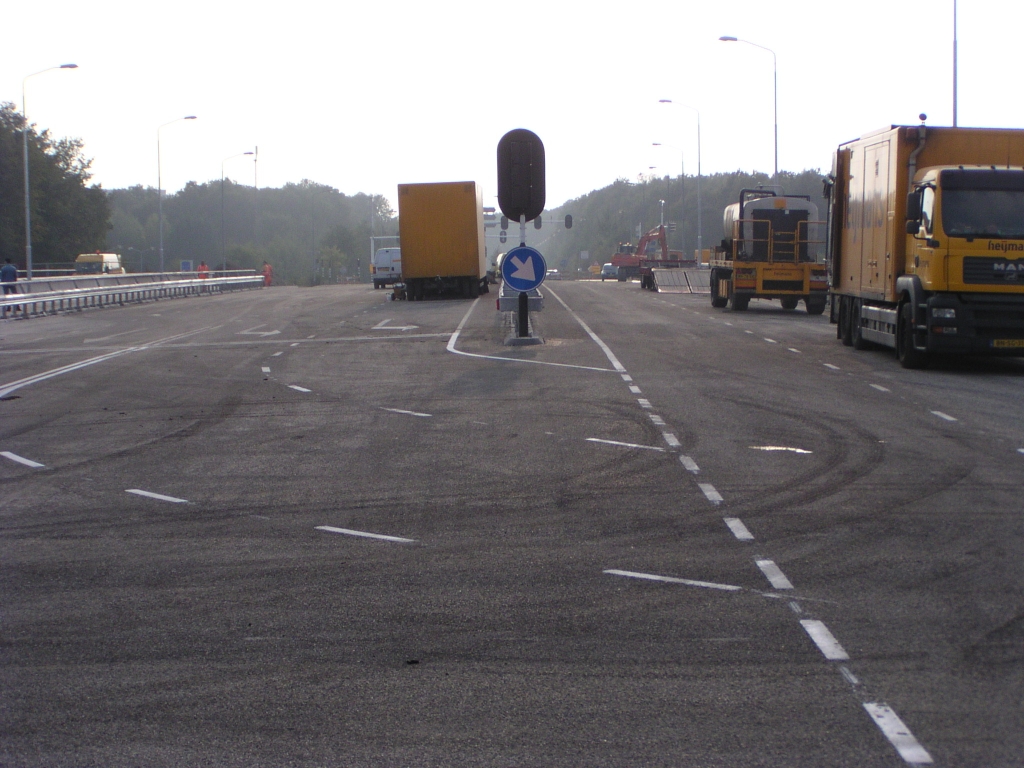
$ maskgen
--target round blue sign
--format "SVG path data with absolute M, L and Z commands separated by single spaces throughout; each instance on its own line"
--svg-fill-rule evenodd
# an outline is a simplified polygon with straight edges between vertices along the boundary
M 519 246 L 507 252 L 502 262 L 501 271 L 503 280 L 511 289 L 519 291 L 529 291 L 538 287 L 544 280 L 547 271 L 545 259 L 540 252 L 533 248 L 526 246 Z

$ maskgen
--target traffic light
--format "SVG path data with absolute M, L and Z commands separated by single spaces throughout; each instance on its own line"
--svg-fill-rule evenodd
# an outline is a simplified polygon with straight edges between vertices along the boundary
M 518 222 L 524 215 L 527 222 L 534 219 L 543 212 L 545 201 L 545 153 L 543 144 L 537 135 L 527 129 L 516 129 L 504 134 L 497 146 L 498 196 L 499 206 L 503 214 L 511 221 Z

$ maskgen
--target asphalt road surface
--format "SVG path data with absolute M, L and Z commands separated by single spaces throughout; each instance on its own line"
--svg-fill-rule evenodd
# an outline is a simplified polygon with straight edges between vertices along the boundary
M 7 766 L 955 766 L 1024 766 L 1024 361 L 962 360 L 908 372 L 887 352 L 843 348 L 826 319 L 755 300 L 744 314 L 712 309 L 704 296 L 652 294 L 632 283 L 562 282 L 546 286 L 546 308 L 533 319 L 545 345 L 510 348 L 493 293 L 476 301 L 390 302 L 367 286 L 284 288 L 0 323 L 0 764 Z

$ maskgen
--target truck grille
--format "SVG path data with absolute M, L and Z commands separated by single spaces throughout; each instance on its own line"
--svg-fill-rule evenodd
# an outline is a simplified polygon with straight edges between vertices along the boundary
M 1024 260 L 1014 260 L 997 257 L 965 257 L 963 261 L 963 280 L 965 284 L 982 284 L 999 285 L 1020 283 L 1024 286 Z
M 799 292 L 803 291 L 803 280 L 763 280 L 762 285 L 764 291 L 784 291 Z

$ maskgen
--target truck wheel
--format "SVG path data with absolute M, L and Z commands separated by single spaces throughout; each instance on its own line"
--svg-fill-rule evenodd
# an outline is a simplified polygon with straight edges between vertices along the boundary
M 710 277 L 711 299 L 711 306 L 714 308 L 724 308 L 728 302 L 728 298 L 719 296 L 719 279 L 717 270 L 713 270 Z
M 864 350 L 870 347 L 870 343 L 862 336 L 862 301 L 859 299 L 853 299 L 850 315 L 851 318 L 850 325 L 851 344 L 855 350 Z
M 903 368 L 912 369 L 919 369 L 927 366 L 927 353 L 917 350 L 914 344 L 913 306 L 907 301 L 900 308 L 897 322 L 896 345 L 896 356 Z
M 785 297 L 780 300 L 783 309 L 788 310 L 792 310 L 796 309 L 799 301 L 797 297 Z
M 805 307 L 808 315 L 822 315 L 826 306 L 826 301 L 825 297 L 815 297 L 805 299 Z
M 730 311 L 746 311 L 748 308 L 750 297 L 746 295 L 739 295 L 734 292 L 730 298 Z
M 474 299 L 478 298 L 480 294 L 480 285 L 478 279 L 472 277 L 468 278 L 468 286 L 469 298 Z

